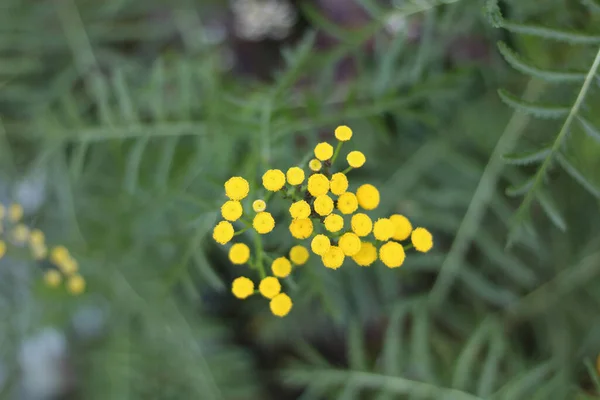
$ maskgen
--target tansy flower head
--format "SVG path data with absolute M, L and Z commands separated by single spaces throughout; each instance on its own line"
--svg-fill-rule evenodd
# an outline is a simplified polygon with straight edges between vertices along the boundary
M 226 195 L 229 199 L 238 201 L 244 199 L 248 195 L 249 191 L 249 184 L 244 178 L 235 176 L 231 178 L 225 182 L 224 186 Z
M 281 293 L 276 296 L 270 301 L 270 309 L 272 313 L 276 316 L 283 317 L 289 313 L 293 305 L 292 301 L 290 297 L 284 293 Z
M 296 265 L 303 265 L 308 261 L 309 257 L 309 253 L 306 247 L 299 245 L 297 245 L 292 247 L 289 253 L 289 257 L 292 263 Z
M 365 161 L 366 163 L 366 158 L 362 152 L 358 151 L 351 151 L 347 156 L 347 161 L 349 165 L 353 168 L 359 168 L 364 165 Z
M 20 204 L 14 203 L 9 206 L 8 214 L 8 218 L 11 222 L 15 223 L 21 220 L 23 216 L 24 212 L 23 208 Z
M 317 159 L 311 159 L 308 164 L 309 168 L 314 172 L 316 172 L 320 171 L 322 167 L 322 163 Z
M 239 265 L 244 264 L 249 261 L 250 253 L 250 249 L 246 244 L 242 243 L 237 243 L 232 245 L 229 251 L 228 256 L 230 260 L 233 264 Z
M 252 205 L 254 211 L 257 212 L 261 212 L 265 210 L 266 208 L 266 204 L 264 200 L 260 199 L 256 200 L 255 200 Z
M 338 126 L 335 130 L 335 135 L 336 139 L 343 142 L 343 141 L 347 141 L 351 139 L 353 133 L 351 129 L 347 126 L 341 125 L 343 126 Z
M 363 213 L 357 213 L 352 216 L 351 221 L 351 227 L 353 232 L 360 237 L 364 237 L 371 233 L 373 225 L 371 218 L 367 215 Z
M 45 241 L 45 237 L 43 232 L 42 231 L 38 229 L 33 229 L 35 230 L 32 230 L 29 236 L 29 241 L 32 246 L 36 246 L 43 245 Z
M 428 252 L 433 246 L 433 239 L 431 233 L 424 228 L 418 227 L 412 232 L 411 236 L 411 240 L 414 247 L 417 251 L 422 252 Z
M 281 289 L 281 285 L 276 277 L 266 277 L 262 279 L 259 285 L 259 291 L 265 298 L 271 299 L 280 293 Z
M 285 174 L 281 170 L 275 169 L 271 169 L 264 174 L 262 178 L 262 182 L 265 189 L 275 192 L 280 190 L 285 184 L 286 180 Z
M 79 268 L 78 263 L 76 260 L 69 256 L 67 259 L 65 259 L 62 263 L 57 265 L 60 270 L 66 275 L 69 276 L 73 275 L 77 272 Z
M 369 266 L 374 263 L 377 259 L 377 249 L 372 243 L 368 242 L 362 242 L 361 245 L 360 251 L 351 258 L 360 266 Z
M 339 172 L 333 174 L 330 181 L 330 189 L 333 194 L 338 196 L 342 194 L 347 191 L 348 187 L 348 180 L 345 174 Z
M 250 296 L 254 293 L 254 285 L 253 281 L 246 277 L 238 277 L 233 281 L 232 286 L 232 292 L 234 296 L 240 299 L 245 299 Z
M 410 236 L 412 230 L 412 226 L 409 220 L 404 215 L 395 214 L 389 218 L 393 223 L 395 228 L 395 232 L 392 239 L 400 241 L 405 240 Z
M 332 269 L 338 269 L 343 264 L 345 256 L 343 252 L 339 247 L 335 246 L 331 246 L 329 250 L 326 254 L 321 257 L 323 263 L 325 267 Z
M 371 184 L 363 184 L 357 189 L 356 196 L 358 200 L 358 204 L 365 210 L 373 210 L 379 205 L 380 199 L 379 191 Z
M 229 200 L 224 203 L 221 208 L 221 213 L 224 219 L 232 222 L 238 220 L 242 216 L 243 210 L 241 203 L 238 201 L 233 200 Z
M 296 219 L 292 221 L 289 227 L 290 232 L 292 236 L 298 239 L 304 239 L 309 238 L 313 231 L 313 224 L 311 220 L 307 218 L 308 219 Z
M 32 255 L 35 260 L 42 260 L 46 257 L 48 253 L 48 249 L 45 244 L 40 244 L 42 245 L 32 245 L 31 248 Z
M 377 240 L 383 241 L 387 241 L 394 235 L 395 231 L 395 227 L 391 220 L 384 218 L 379 218 L 375 223 L 373 229 L 373 234 Z
M 260 234 L 266 234 L 272 231 L 275 225 L 275 222 L 272 216 L 269 212 L 260 212 L 255 215 L 253 222 L 253 226 L 256 231 Z
M 379 257 L 384 264 L 390 268 L 395 268 L 400 267 L 403 263 L 405 259 L 405 252 L 403 246 L 395 242 L 387 242 L 380 247 L 379 252 Z
M 307 189 L 312 196 L 315 197 L 327 194 L 329 190 L 329 181 L 327 177 L 322 174 L 318 173 L 310 176 L 308 180 L 308 185 Z
M 339 240 L 339 248 L 343 251 L 344 255 L 349 256 L 353 256 L 357 254 L 360 250 L 361 246 L 361 240 L 356 234 L 348 232 L 341 236 Z
M 327 231 L 332 232 L 334 233 L 339 231 L 343 228 L 344 224 L 344 219 L 340 215 L 334 214 L 330 214 L 325 218 L 324 223 L 325 227 Z
M 304 170 L 298 167 L 292 167 L 287 170 L 286 174 L 287 182 L 291 185 L 298 185 L 302 184 L 305 178 L 305 175 Z
M 326 236 L 322 234 L 318 234 L 312 239 L 311 244 L 311 250 L 316 254 L 322 256 L 326 254 L 329 250 L 331 246 L 330 239 Z
M 310 205 L 304 200 L 293 202 L 289 209 L 290 214 L 293 219 L 305 219 L 310 217 L 311 211 Z
M 6 253 L 6 243 L 4 241 L 0 240 L 0 259 L 3 258 Z
M 329 160 L 333 155 L 334 150 L 332 146 L 328 143 L 327 142 L 323 142 L 316 145 L 314 151 L 315 156 L 318 160 L 323 161 Z
M 321 216 L 325 216 L 329 215 L 333 211 L 334 205 L 333 201 L 327 194 L 319 196 L 315 198 L 313 206 L 316 212 Z
M 341 213 L 346 215 L 351 214 L 358 209 L 358 202 L 357 198 L 355 194 L 351 192 L 346 192 L 339 196 L 337 203 L 337 207 Z
M 67 284 L 67 290 L 73 295 L 78 295 L 82 294 L 85 290 L 86 286 L 86 283 L 83 277 L 79 275 L 73 275 L 68 279 Z
M 44 273 L 44 281 L 47 286 L 53 288 L 57 287 L 62 281 L 62 276 L 60 272 L 54 269 L 50 269 Z
M 273 261 L 271 267 L 273 274 L 277 277 L 283 278 L 287 277 L 291 273 L 292 267 L 291 263 L 287 258 L 283 257 L 279 257 Z
M 213 239 L 218 243 L 223 245 L 229 242 L 233 237 L 234 233 L 234 229 L 231 223 L 226 221 L 222 221 L 217 224 L 213 230 Z
M 50 256 L 50 261 L 56 265 L 61 265 L 70 258 L 70 254 L 66 247 L 62 246 L 55 246 L 52 250 Z
M 22 224 L 17 224 L 13 229 L 12 233 L 12 237 L 15 242 L 19 244 L 22 244 L 28 241 L 29 235 L 30 232 L 28 227 L 26 225 Z

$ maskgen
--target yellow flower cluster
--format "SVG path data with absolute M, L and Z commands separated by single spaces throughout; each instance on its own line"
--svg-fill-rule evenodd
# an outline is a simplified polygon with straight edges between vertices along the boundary
M 4 240 L 5 228 L 8 235 L 8 242 L 20 247 L 28 246 L 33 259 L 37 261 L 41 261 L 49 259 L 55 268 L 47 269 L 44 275 L 44 281 L 48 287 L 58 287 L 66 277 L 66 288 L 71 294 L 76 295 L 83 293 L 86 285 L 84 278 L 78 272 L 78 263 L 64 246 L 56 246 L 49 252 L 44 233 L 38 229 L 31 229 L 22 222 L 24 212 L 23 207 L 19 204 L 14 203 L 6 207 L 0 203 L 0 259 L 5 256 L 7 249 L 7 241 Z
M 245 299 L 257 292 L 269 300 L 272 314 L 279 316 L 287 315 L 292 307 L 292 299 L 282 291 L 281 279 L 289 279 L 294 266 L 304 265 L 310 257 L 309 249 L 320 258 L 324 266 L 331 269 L 339 269 L 348 257 L 360 266 L 370 266 L 378 259 L 389 268 L 399 268 L 405 261 L 405 250 L 413 248 L 420 252 L 428 252 L 433 246 L 433 237 L 427 229 L 420 227 L 414 228 L 406 216 L 396 214 L 373 221 L 364 211 L 374 211 L 380 204 L 380 193 L 376 187 L 367 183 L 361 185 L 354 191 L 350 191 L 347 173 L 364 165 L 366 161 L 365 154 L 355 149 L 346 155 L 347 168 L 338 172 L 331 171 L 344 143 L 351 140 L 353 133 L 348 126 L 339 126 L 335 131 L 337 147 L 326 142 L 318 143 L 314 149 L 314 158 L 308 162 L 308 171 L 296 165 L 285 171 L 274 169 L 267 170 L 262 177 L 262 186 L 267 193 L 265 199 L 276 193 L 289 202 L 290 223 L 287 227 L 292 237 L 298 240 L 310 240 L 306 245 L 294 245 L 287 256 L 271 257 L 262 250 L 261 240 L 257 241 L 256 255 L 251 259 L 249 247 L 243 243 L 232 244 L 229 250 L 229 260 L 236 265 L 248 264 L 259 272 L 261 279 L 256 291 L 254 281 L 244 276 L 235 279 L 232 285 L 232 292 L 237 298 Z M 270 212 L 266 211 L 267 203 L 262 199 L 253 200 L 251 207 L 254 213 L 246 214 L 242 203 L 250 191 L 249 183 L 241 177 L 232 177 L 225 184 L 225 193 L 228 199 L 221 207 L 222 220 L 217 223 L 213 230 L 213 238 L 218 244 L 226 245 L 236 236 L 251 228 L 260 236 L 272 232 L 275 226 L 275 220 Z M 266 275 L 264 263 L 271 263 L 271 276 Z M 239 222 L 244 226 L 236 231 L 233 224 Z M 409 239 L 411 243 L 401 244 Z

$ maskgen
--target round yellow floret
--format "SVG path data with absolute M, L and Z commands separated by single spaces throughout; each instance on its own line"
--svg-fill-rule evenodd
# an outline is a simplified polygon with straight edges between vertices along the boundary
M 395 232 L 392 239 L 401 241 L 407 239 L 410 235 L 412 231 L 412 226 L 409 219 L 402 215 L 396 214 L 391 216 L 390 215 L 390 219 L 394 225 L 395 229 Z
M 305 219 L 309 217 L 311 213 L 311 209 L 309 204 L 303 200 L 292 203 L 289 209 L 290 214 L 293 219 Z
M 358 204 L 365 210 L 373 210 L 379 205 L 380 199 L 379 191 L 373 185 L 369 184 L 363 184 L 357 189 L 356 196 L 358 200 Z
M 289 253 L 289 257 L 292 263 L 296 265 L 303 265 L 308 261 L 309 257 L 309 252 L 307 248 L 301 245 L 296 245 L 291 248 Z
M 348 180 L 345 174 L 339 172 L 333 174 L 330 181 L 330 189 L 332 193 L 338 196 L 342 194 L 347 191 L 348 187 Z
M 23 216 L 24 212 L 23 208 L 20 204 L 14 203 L 9 206 L 8 213 L 8 219 L 12 222 L 14 223 L 20 221 Z
M 78 295 L 84 292 L 86 287 L 86 283 L 83 277 L 79 275 L 73 275 L 68 279 L 67 284 L 67 290 L 73 295 Z
M 309 219 L 296 219 L 291 222 L 289 229 L 292 236 L 298 239 L 305 239 L 311 236 L 313 229 L 313 222 Z
M 367 215 L 363 213 L 357 213 L 352 216 L 351 221 L 351 227 L 353 232 L 360 237 L 364 237 L 371 233 L 373 225 L 371 218 Z
M 233 237 L 234 233 L 234 229 L 231 223 L 226 221 L 222 221 L 217 224 L 213 230 L 213 238 L 217 243 L 221 244 L 225 244 L 229 242 Z
M 313 171 L 316 172 L 320 171 L 322 167 L 322 164 L 319 160 L 315 159 L 311 159 L 308 164 L 309 168 Z
M 405 259 L 405 252 L 403 246 L 396 242 L 387 242 L 380 247 L 379 252 L 379 257 L 384 264 L 390 268 L 395 268 L 400 267 L 403 263 Z
M 358 151 L 351 151 L 347 156 L 347 161 L 349 165 L 353 168 L 359 168 L 364 165 L 365 161 L 366 163 L 366 158 L 362 152 Z
M 327 142 L 323 142 L 316 145 L 314 151 L 315 156 L 318 160 L 323 161 L 329 160 L 333 155 L 334 150 L 332 146 L 328 143 Z
M 256 231 L 260 234 L 266 234 L 272 231 L 275 225 L 275 222 L 272 216 L 269 212 L 260 212 L 255 215 L 253 222 L 253 226 Z
M 6 243 L 4 241 L 0 240 L 0 259 L 3 258 L 6 253 L 6 248 L 7 250 Z
M 338 197 L 337 203 L 337 207 L 341 213 L 346 214 L 351 214 L 358 209 L 358 200 L 355 194 L 351 192 L 346 192 Z
M 48 249 L 45 244 L 42 244 L 38 245 L 31 245 L 31 251 L 32 255 L 35 260 L 40 260 L 45 259 L 48 253 Z
M 240 299 L 246 299 L 254 293 L 254 285 L 253 281 L 246 277 L 237 277 L 232 283 L 232 292 L 234 296 Z
M 234 264 L 238 265 L 245 264 L 249 260 L 250 256 L 250 248 L 246 244 L 242 243 L 237 243 L 232 245 L 230 249 L 228 254 L 230 261 Z
M 243 210 L 241 203 L 238 201 L 233 200 L 229 200 L 224 203 L 221 208 L 221 213 L 224 219 L 232 222 L 238 220 L 242 216 Z
M 395 231 L 395 227 L 391 220 L 384 218 L 379 218 L 375 223 L 373 229 L 373 234 L 377 240 L 383 241 L 387 241 L 394 235 Z
M 39 229 L 35 229 L 33 230 L 32 230 L 29 236 L 29 241 L 30 245 L 35 246 L 39 246 L 43 245 L 45 241 L 45 237 L 44 233 L 40 230 Z
M 235 176 L 231 178 L 225 182 L 224 186 L 226 195 L 229 199 L 238 201 L 244 199 L 248 195 L 249 191 L 249 184 L 244 178 Z
M 270 301 L 270 309 L 272 313 L 276 316 L 283 317 L 287 315 L 290 311 L 293 305 L 292 301 L 290 297 L 284 293 L 281 293 L 276 296 Z
M 411 240 L 414 247 L 417 251 L 422 252 L 428 252 L 433 246 L 433 239 L 431 233 L 427 229 L 420 227 L 415 228 L 411 235 Z
M 347 141 L 351 139 L 353 133 L 351 129 L 347 126 L 341 125 L 343 126 L 338 126 L 335 130 L 335 137 L 340 141 Z
M 352 257 L 355 262 L 360 266 L 369 266 L 374 263 L 377 259 L 377 249 L 372 243 L 368 242 L 362 242 L 360 251 Z
M 330 215 L 334 208 L 334 203 L 332 199 L 327 195 L 322 195 L 315 198 L 313 206 L 316 212 L 321 216 L 325 216 Z
M 361 246 L 361 240 L 356 234 L 348 232 L 342 235 L 340 239 L 338 244 L 340 248 L 346 256 L 353 256 L 357 254 L 360 250 Z
M 54 288 L 58 286 L 62 281 L 62 276 L 59 271 L 58 271 L 54 269 L 49 269 L 44 275 L 44 281 L 47 286 Z
M 311 244 L 311 250 L 316 254 L 322 256 L 328 252 L 331 246 L 330 239 L 326 236 L 322 234 L 318 234 L 312 239 Z
M 273 261 L 271 267 L 273 274 L 277 277 L 284 278 L 290 275 L 292 269 L 292 265 L 288 259 L 284 257 L 279 257 Z
M 281 170 L 277 169 L 271 169 L 264 173 L 262 177 L 262 183 L 265 189 L 275 192 L 280 190 L 285 184 L 286 180 L 285 174 Z
M 70 276 L 74 274 L 78 271 L 79 267 L 78 262 L 73 258 L 69 256 L 69 257 L 60 264 L 58 264 L 58 267 L 65 275 Z
M 310 194 L 315 197 L 327 194 L 329 190 L 329 180 L 325 175 L 318 173 L 319 174 L 314 174 L 309 177 L 308 182 L 308 186 L 307 188 Z
M 298 167 L 292 167 L 287 170 L 286 174 L 287 182 L 291 185 L 298 185 L 302 184 L 305 178 L 305 175 L 304 170 Z
M 260 199 L 256 200 L 252 203 L 253 210 L 256 212 L 261 212 L 265 210 L 266 208 L 266 203 L 264 200 Z
M 330 214 L 325 218 L 324 223 L 326 230 L 330 232 L 337 232 L 341 230 L 343 228 L 344 224 L 344 219 L 340 215 L 334 214 Z
M 335 246 L 331 246 L 329 250 L 326 254 L 321 257 L 323 263 L 325 267 L 332 269 L 338 269 L 343 264 L 345 257 L 344 253 L 339 247 Z
M 12 233 L 12 237 L 14 241 L 20 244 L 22 244 L 28 241 L 30 231 L 28 227 L 26 225 L 22 224 L 17 224 L 13 229 Z
M 271 299 L 280 293 L 281 289 L 281 285 L 278 279 L 274 277 L 266 277 L 262 279 L 259 285 L 259 291 L 265 298 Z
M 61 265 L 70 258 L 70 254 L 67 248 L 63 246 L 55 246 L 52 250 L 50 255 L 50 259 L 56 266 Z

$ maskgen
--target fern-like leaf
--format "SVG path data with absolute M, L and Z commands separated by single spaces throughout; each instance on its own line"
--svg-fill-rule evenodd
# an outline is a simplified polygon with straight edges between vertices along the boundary
M 558 207 L 550 195 L 546 193 L 542 190 L 539 190 L 537 194 L 537 199 L 541 206 L 543 210 L 551 221 L 563 232 L 567 230 L 567 224 Z
M 600 2 L 597 0 L 581 0 L 581 1 L 591 12 L 596 13 L 600 13 Z
M 558 162 L 565 171 L 574 179 L 578 182 L 589 192 L 594 196 L 600 200 L 600 189 L 598 188 L 592 183 L 562 154 L 558 153 L 556 157 Z
M 507 163 L 517 165 L 528 165 L 541 162 L 549 155 L 551 151 L 551 147 L 547 146 L 540 149 L 517 153 L 512 153 L 503 155 L 503 158 Z
M 541 118 L 552 119 L 556 119 L 561 118 L 569 114 L 570 109 L 568 107 L 549 105 L 542 105 L 534 103 L 525 102 L 506 90 L 499 89 L 498 93 L 504 102 L 518 111 Z
M 593 139 L 594 139 L 600 143 L 600 130 L 599 130 L 588 121 L 588 120 L 581 116 L 578 116 L 578 120 L 580 123 L 584 131 L 587 135 Z
M 519 184 L 517 185 L 510 186 L 506 188 L 505 193 L 507 196 L 514 197 L 521 196 L 528 192 L 531 188 L 533 185 L 534 181 L 534 177 L 530 177 Z

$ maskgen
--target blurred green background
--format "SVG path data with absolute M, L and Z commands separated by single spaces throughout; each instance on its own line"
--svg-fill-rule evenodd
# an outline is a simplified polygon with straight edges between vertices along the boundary
M 444 0 L 164 1 L 146 0 L 1 0 L 0 5 L 0 201 L 23 203 L 27 223 L 45 231 L 49 243 L 66 245 L 76 257 L 87 283 L 86 293 L 76 298 L 42 283 L 44 265 L 12 252 L 0 260 L 0 399 L 378 399 L 599 399 L 600 381 L 595 365 L 600 348 L 600 110 L 599 88 L 600 4 L 597 0 Z M 223 182 L 232 175 L 244 175 L 255 182 L 267 168 L 287 168 L 292 160 L 303 161 L 318 141 L 331 140 L 336 126 L 346 124 L 354 130 L 353 146 L 365 152 L 368 164 L 353 173 L 352 182 L 373 182 L 382 193 L 378 214 L 402 213 L 434 233 L 435 249 L 426 255 L 410 254 L 401 269 L 345 267 L 334 272 L 313 261 L 297 274 L 293 311 L 283 319 L 273 317 L 262 300 L 237 301 L 230 293 L 230 281 L 240 273 L 210 236 L 223 200 Z M 286 249 L 292 243 L 270 238 L 270 245 Z

